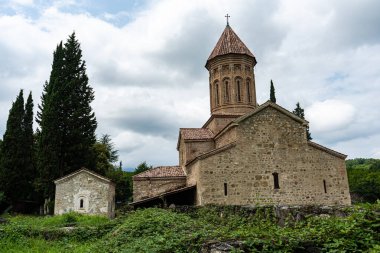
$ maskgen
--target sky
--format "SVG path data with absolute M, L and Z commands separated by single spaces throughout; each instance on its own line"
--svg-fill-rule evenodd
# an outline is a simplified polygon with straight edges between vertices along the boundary
M 188 1 L 174 0 L 147 0 L 143 1 L 125 0 L 61 0 L 57 1 L 35 0 L 0 0 L 0 138 L 4 133 L 9 110 L 20 89 L 26 94 L 32 91 L 36 113 L 45 80 L 49 79 L 53 55 L 56 45 L 75 31 L 82 48 L 90 84 L 95 92 L 95 99 L 92 105 L 98 121 L 97 136 L 109 134 L 119 152 L 119 156 L 124 168 L 134 168 L 143 161 L 153 166 L 178 164 L 176 145 L 180 127 L 201 127 L 210 115 L 208 81 L 208 72 L 204 67 L 205 63 L 226 25 L 225 14 L 230 14 L 230 25 L 255 56 L 258 62 L 255 68 L 257 99 L 260 105 L 269 99 L 270 79 L 274 82 L 278 104 L 292 112 L 298 101 L 304 109 L 313 141 L 348 155 L 348 159 L 357 157 L 380 158 L 380 0 L 347 1 L 343 0 L 197 0 Z

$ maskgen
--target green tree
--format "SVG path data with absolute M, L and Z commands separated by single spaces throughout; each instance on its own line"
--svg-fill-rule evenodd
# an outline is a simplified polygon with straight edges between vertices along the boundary
M 104 175 L 105 175 L 110 171 L 116 170 L 114 169 L 117 167 L 112 164 L 118 161 L 118 150 L 115 149 L 114 144 L 108 134 L 105 134 L 95 143 L 93 147 L 95 155 L 96 165 L 94 169 L 97 173 Z
M 294 114 L 303 119 L 305 119 L 304 109 L 302 108 L 301 107 L 299 102 L 297 102 L 296 107 L 293 111 L 293 115 Z M 307 140 L 312 140 L 312 138 L 309 130 L 309 126 L 307 126 L 306 129 L 307 136 Z
M 153 168 L 153 166 L 151 165 L 149 165 L 145 162 L 147 161 L 145 161 L 141 163 L 135 168 L 134 172 L 134 176 L 135 175 L 145 171 Z
M 380 161 L 379 159 L 373 159 L 357 158 L 355 159 L 347 160 L 346 163 L 348 178 L 349 182 L 350 192 L 353 193 L 352 198 L 352 202 L 374 202 L 380 198 L 380 171 L 378 168 Z
M 18 95 L 9 112 L 6 128 L 1 147 L 0 178 L 0 190 L 6 197 L 7 203 L 13 203 L 17 201 L 31 200 L 33 196 L 33 188 L 34 170 L 32 154 L 33 154 L 33 102 L 31 93 L 30 93 L 25 106 L 24 105 L 23 90 L 20 90 L 19 95 Z
M 45 83 L 37 117 L 37 121 L 40 125 L 38 136 L 38 163 L 39 179 L 35 182 L 45 198 L 53 197 L 54 191 L 54 187 L 53 180 L 72 172 L 82 167 L 86 167 L 93 170 L 96 165 L 93 146 L 96 141 L 95 132 L 97 125 L 95 115 L 90 105 L 94 98 L 94 94 L 93 89 L 89 86 L 86 71 L 85 63 L 82 59 L 82 52 L 74 32 L 63 46 L 61 42 L 57 47 L 53 55 L 53 62 L 49 82 Z
M 270 101 L 274 103 L 276 103 L 275 90 L 272 79 L 271 81 L 270 90 Z

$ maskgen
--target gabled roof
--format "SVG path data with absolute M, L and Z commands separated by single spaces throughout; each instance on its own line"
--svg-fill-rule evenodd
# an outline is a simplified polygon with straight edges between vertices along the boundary
M 134 176 L 133 177 L 134 181 L 136 178 L 136 180 L 148 178 L 165 178 L 186 177 L 186 176 L 181 166 L 160 166 L 140 173 Z
M 227 25 L 217 43 L 215 47 L 211 53 L 207 61 L 206 65 L 212 59 L 218 56 L 229 54 L 243 54 L 255 58 L 253 54 L 251 52 L 238 36 L 232 29 L 229 25 Z
M 343 154 L 328 148 L 314 142 L 310 141 L 308 141 L 308 145 L 318 149 L 335 156 L 340 158 L 342 159 L 346 159 L 347 155 Z
M 105 182 L 114 184 L 111 180 L 105 177 L 94 172 L 83 167 L 82 168 L 72 173 L 57 179 L 53 182 L 56 184 L 66 180 L 75 176 L 81 173 L 86 173 L 91 175 L 95 177 L 100 179 L 101 180 L 105 181 Z
M 214 137 L 215 139 L 221 136 L 222 135 L 231 128 L 237 126 L 241 122 L 255 114 L 256 114 L 265 109 L 269 107 L 273 108 L 280 112 L 301 123 L 307 125 L 309 122 L 299 117 L 293 113 L 280 106 L 279 105 L 268 100 L 267 102 L 255 108 L 253 111 L 246 114 L 232 121 Z
M 198 141 L 203 141 L 212 140 L 214 136 L 213 132 L 211 130 L 204 128 L 180 128 L 177 144 L 177 151 L 179 148 L 179 146 L 181 138 L 185 139 L 183 140 Z

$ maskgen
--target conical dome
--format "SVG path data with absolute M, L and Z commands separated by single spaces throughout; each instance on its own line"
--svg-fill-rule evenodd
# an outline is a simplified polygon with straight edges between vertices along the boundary
M 249 56 L 255 58 L 253 54 L 251 52 L 229 25 L 227 25 L 221 36 L 218 41 L 215 47 L 211 53 L 207 61 L 206 65 L 207 67 L 208 62 L 214 58 L 218 56 L 229 54 L 244 54 Z

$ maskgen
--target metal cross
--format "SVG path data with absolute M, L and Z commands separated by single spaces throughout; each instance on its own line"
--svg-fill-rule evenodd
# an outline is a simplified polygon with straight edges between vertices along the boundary
M 227 13 L 225 17 L 227 18 L 227 25 L 229 25 L 229 17 L 230 17 Z

